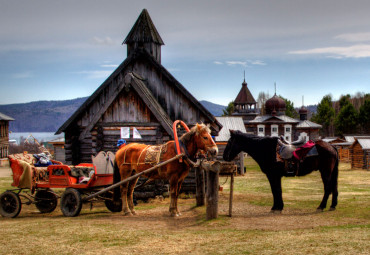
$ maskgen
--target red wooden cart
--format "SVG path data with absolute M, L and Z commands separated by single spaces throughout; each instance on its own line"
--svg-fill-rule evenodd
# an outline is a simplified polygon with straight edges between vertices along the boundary
M 113 212 L 118 212 L 122 210 L 121 204 L 113 203 L 112 198 L 112 193 L 108 191 L 92 199 L 86 200 L 84 198 L 99 191 L 113 184 L 113 162 L 111 157 L 104 153 L 97 156 L 100 160 L 97 165 L 85 163 L 74 166 L 64 165 L 59 162 L 59 164 L 47 166 L 47 169 L 43 169 L 44 178 L 37 179 L 31 187 L 22 187 L 5 191 L 0 196 L 0 214 L 5 217 L 17 217 L 21 210 L 22 204 L 35 204 L 38 209 L 41 213 L 49 213 L 55 210 L 57 206 L 59 197 L 62 213 L 66 216 L 76 216 L 80 213 L 83 203 L 99 201 L 103 201 L 108 209 Z M 11 166 L 13 173 L 13 181 L 12 186 L 19 186 L 20 178 L 24 170 L 19 166 L 18 161 L 10 160 Z M 53 190 L 57 188 L 66 188 L 60 198 Z M 40 174 L 39 169 L 32 167 L 33 174 Z

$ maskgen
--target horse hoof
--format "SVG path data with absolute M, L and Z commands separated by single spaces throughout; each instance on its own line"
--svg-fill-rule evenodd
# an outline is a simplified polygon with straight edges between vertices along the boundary
M 136 211 L 131 211 L 132 215 L 137 215 Z
M 282 212 L 282 210 L 271 210 L 270 213 L 273 214 L 281 214 Z
M 179 217 L 179 214 L 177 213 L 171 213 L 171 217 Z
M 182 215 L 179 211 L 177 214 L 177 216 L 181 216 Z
M 324 209 L 322 208 L 317 208 L 316 211 L 318 213 L 320 213 L 324 211 Z
M 335 211 L 337 209 L 334 207 L 330 207 L 329 211 Z
M 124 212 L 124 214 L 122 215 L 127 216 L 131 216 L 133 214 L 130 212 Z

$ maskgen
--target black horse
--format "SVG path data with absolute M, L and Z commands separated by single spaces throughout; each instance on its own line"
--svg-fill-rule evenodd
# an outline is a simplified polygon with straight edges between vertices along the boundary
M 271 211 L 282 211 L 284 206 L 282 195 L 281 178 L 288 175 L 282 162 L 277 161 L 276 152 L 279 137 L 260 137 L 253 135 L 243 133 L 239 131 L 230 130 L 230 138 L 224 151 L 223 157 L 225 161 L 230 161 L 236 157 L 241 151 L 248 153 L 259 165 L 263 173 L 265 173 L 269 181 L 274 201 Z M 338 178 L 338 154 L 336 149 L 331 145 L 319 139 L 315 144 L 318 154 L 317 156 L 306 157 L 299 165 L 297 176 L 303 176 L 308 174 L 315 170 L 320 170 L 325 192 L 321 203 L 317 209 L 319 211 L 323 211 L 326 207 L 327 201 L 330 194 L 332 194 L 332 202 L 330 210 L 335 210 L 337 203 L 338 192 L 337 188 Z

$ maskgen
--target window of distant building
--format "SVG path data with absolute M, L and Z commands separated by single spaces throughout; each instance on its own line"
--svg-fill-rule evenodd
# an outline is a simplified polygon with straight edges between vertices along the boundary
M 300 140 L 302 137 L 306 143 L 309 139 L 308 134 L 306 132 L 302 132 L 302 134 L 301 132 L 298 139 Z
M 258 131 L 257 135 L 260 136 L 265 136 L 265 126 L 263 125 L 257 125 L 257 129 Z
M 285 125 L 284 126 L 284 136 L 287 141 L 292 141 L 292 137 L 291 139 L 292 133 L 292 125 L 287 125 L 289 124 Z
M 278 136 L 278 125 L 271 125 L 271 136 L 273 137 Z

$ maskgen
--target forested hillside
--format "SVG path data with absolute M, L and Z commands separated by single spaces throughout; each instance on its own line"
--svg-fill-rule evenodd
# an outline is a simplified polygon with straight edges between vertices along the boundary
M 57 101 L 41 101 L 19 104 L 0 105 L 0 112 L 9 116 L 15 119 L 15 121 L 10 121 L 9 130 L 13 132 L 55 132 L 78 108 L 87 98 L 87 97 L 69 100 Z M 214 116 L 221 116 L 222 110 L 226 106 L 219 105 L 206 101 L 200 101 L 200 103 L 210 111 Z
M 18 104 L 0 105 L 0 112 L 1 112 L 15 119 L 15 121 L 11 121 L 9 125 L 9 130 L 13 132 L 55 132 L 76 110 L 87 98 L 87 97 L 69 100 L 57 101 L 37 101 L 28 103 Z

